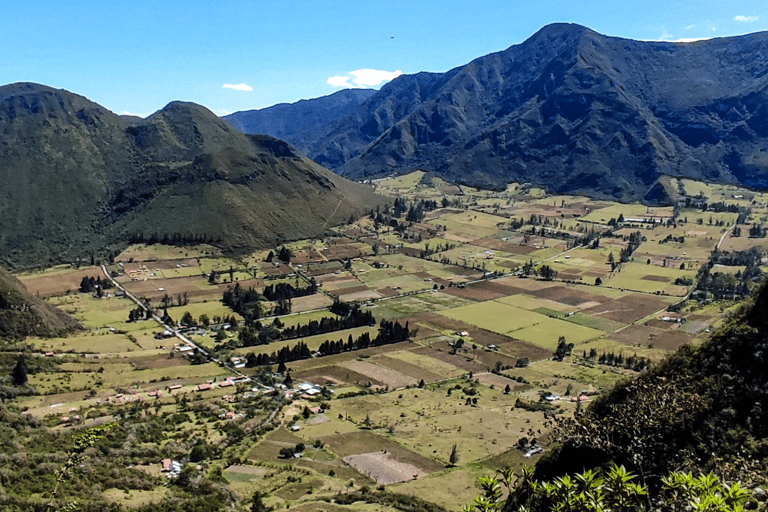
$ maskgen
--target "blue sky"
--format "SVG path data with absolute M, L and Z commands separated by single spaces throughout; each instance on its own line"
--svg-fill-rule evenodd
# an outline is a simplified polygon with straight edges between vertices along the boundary
M 33 1 L 8 3 L 3 8 L 4 25 L 0 37 L 0 84 L 24 81 L 37 82 L 81 94 L 115 112 L 148 115 L 174 100 L 192 101 L 204 105 L 219 115 L 329 94 L 354 83 L 379 88 L 381 80 L 401 73 L 441 72 L 466 63 L 475 58 L 520 43 L 548 23 L 574 22 L 608 35 L 647 40 L 677 40 L 728 36 L 768 30 L 768 4 L 764 1 L 657 1 L 535 0 L 468 2 L 447 1 L 391 0 L 384 2 L 337 1 L 264 1 L 192 0 L 173 2 L 135 0 L 130 2 L 60 1 Z

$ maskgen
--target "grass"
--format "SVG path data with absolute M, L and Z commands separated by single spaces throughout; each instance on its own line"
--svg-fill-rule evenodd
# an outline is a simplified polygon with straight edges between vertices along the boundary
M 548 317 L 503 303 L 499 301 L 485 301 L 487 302 L 476 303 L 440 312 L 441 315 L 468 323 L 496 333 L 505 334 L 546 321 Z
M 522 328 L 511 333 L 510 334 L 514 337 L 541 347 L 547 349 L 556 349 L 558 344 L 558 340 L 560 336 L 565 336 L 568 342 L 576 344 L 577 346 L 586 341 L 601 337 L 606 334 L 602 331 L 560 320 L 548 318 L 546 320 L 531 326 Z

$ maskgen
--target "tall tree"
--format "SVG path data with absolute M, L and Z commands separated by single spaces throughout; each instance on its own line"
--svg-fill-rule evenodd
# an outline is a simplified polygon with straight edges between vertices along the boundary
M 28 373 L 26 363 L 23 355 L 18 357 L 17 363 L 13 370 L 11 375 L 13 379 L 14 384 L 18 386 L 22 386 L 27 384 L 28 380 Z
M 455 442 L 452 447 L 452 450 L 450 454 L 449 461 L 452 466 L 455 466 L 459 461 L 459 457 L 458 452 L 457 445 Z

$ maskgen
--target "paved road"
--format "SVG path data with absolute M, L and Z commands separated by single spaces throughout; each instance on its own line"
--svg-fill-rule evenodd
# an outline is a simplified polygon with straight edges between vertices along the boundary
M 237 369 L 227 362 L 219 359 L 206 349 L 197 344 L 176 329 L 175 326 L 165 324 L 159 316 L 153 314 L 152 317 L 163 329 L 171 332 L 184 343 L 196 349 L 210 360 L 224 367 L 231 372 L 240 377 L 249 377 Z M 126 296 L 141 308 L 142 310 L 147 311 L 147 307 L 142 300 L 129 291 L 112 277 L 105 265 L 101 265 L 103 273 L 110 281 L 114 287 L 124 292 Z

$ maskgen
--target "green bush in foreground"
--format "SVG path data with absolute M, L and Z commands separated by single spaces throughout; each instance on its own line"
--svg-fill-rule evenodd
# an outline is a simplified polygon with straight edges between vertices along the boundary
M 590 470 L 571 476 L 566 475 L 544 483 L 536 482 L 533 478 L 533 468 L 524 468 L 522 475 L 514 482 L 512 472 L 508 469 L 501 472 L 500 478 L 489 476 L 481 477 L 480 483 L 483 493 L 470 505 L 464 507 L 463 512 L 542 512 L 546 511 L 567 512 L 624 512 L 649 510 L 711 512 L 740 512 L 752 498 L 749 492 L 737 483 L 722 482 L 712 473 L 696 477 L 689 473 L 675 472 L 662 479 L 663 485 L 657 496 L 651 496 L 645 486 L 634 482 L 635 476 L 622 466 L 613 465 L 606 473 Z M 509 489 L 507 500 L 503 499 L 502 483 Z

